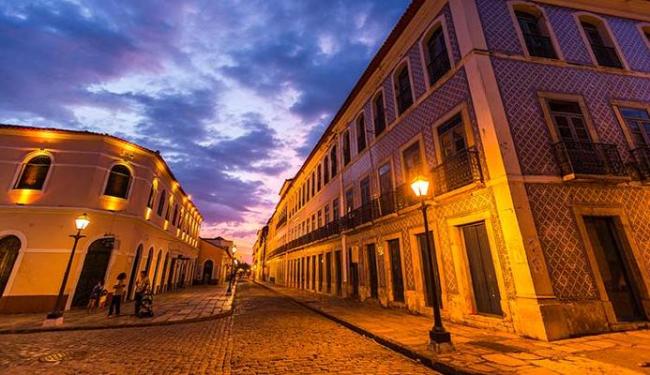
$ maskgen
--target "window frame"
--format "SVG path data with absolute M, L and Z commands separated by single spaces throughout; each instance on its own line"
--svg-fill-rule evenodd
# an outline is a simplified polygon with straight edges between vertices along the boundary
M 616 38 L 607 21 L 598 15 L 587 12 L 575 12 L 573 16 L 580 35 L 587 51 L 594 66 L 606 69 L 626 70 L 630 70 L 629 66 Z M 620 68 L 601 65 L 598 61 L 594 52 L 590 41 L 585 32 L 582 22 L 594 24 L 602 35 L 602 28 L 607 33 L 607 37 L 612 45 L 622 66 Z
M 441 82 L 445 81 L 445 77 L 455 70 L 456 65 L 453 57 L 453 53 L 451 49 L 451 44 L 445 15 L 441 15 L 433 20 L 427 28 L 425 33 L 422 36 L 419 41 L 421 65 L 424 71 L 425 83 L 427 89 L 438 86 Z M 447 72 L 434 82 L 432 84 L 427 62 L 428 51 L 427 44 L 429 39 L 439 27 L 442 31 L 450 68 Z
M 119 199 L 127 201 L 131 196 L 131 195 L 135 180 L 135 174 L 133 168 L 125 162 L 114 162 L 107 170 L 105 177 L 101 194 L 102 197 L 109 197 L 112 199 Z M 129 181 L 125 197 L 121 197 L 117 196 L 109 195 L 106 194 L 106 190 L 111 173 L 114 167 L 119 166 L 117 165 L 123 166 L 130 172 Z
M 387 121 L 386 110 L 386 96 L 382 87 L 372 96 L 371 105 L 371 113 L 373 121 L 373 137 L 375 142 L 379 137 L 388 132 L 388 128 L 389 124 Z M 381 95 L 381 100 L 383 108 L 383 119 L 384 123 L 382 132 L 377 135 L 376 124 L 377 113 L 375 105 L 379 95 Z
M 342 152 L 342 157 L 343 169 L 345 169 L 352 161 L 351 146 L 350 131 L 349 127 L 345 127 L 347 128 L 342 132 L 340 139 Z M 347 142 L 347 162 L 346 159 L 346 140 Z
M 10 191 L 15 190 L 29 190 L 35 192 L 45 192 L 49 184 L 50 178 L 52 174 L 52 169 L 55 163 L 54 156 L 50 152 L 43 150 L 36 150 L 38 151 L 33 151 L 24 156 L 21 163 L 19 164 L 14 173 L 13 183 L 10 186 Z M 50 161 L 47 173 L 40 189 L 18 188 L 17 186 L 21 179 L 23 175 L 25 167 L 32 159 L 43 156 L 48 157 Z
M 632 150 L 638 147 L 632 134 L 630 129 L 623 116 L 620 110 L 621 107 L 638 109 L 645 110 L 650 117 L 650 104 L 646 103 L 629 101 L 615 100 L 611 104 L 617 120 L 620 126 L 627 143 L 629 150 Z M 647 146 L 650 147 L 650 142 Z
M 422 163 L 422 169 L 421 173 L 425 175 L 429 175 L 430 173 L 426 157 L 424 150 L 424 138 L 421 132 L 419 134 L 412 138 L 407 142 L 402 145 L 399 149 L 399 151 L 401 170 L 402 184 L 408 184 L 412 181 L 408 181 L 406 173 L 406 166 L 404 156 L 404 151 L 409 148 L 416 143 L 419 143 L 419 150 L 420 156 Z M 394 189 L 396 188 L 394 185 Z
M 431 127 L 435 152 L 435 163 L 434 167 L 444 163 L 444 158 L 442 150 L 442 146 L 440 140 L 440 136 L 438 132 L 438 128 L 446 123 L 456 116 L 460 114 L 465 132 L 467 147 L 469 149 L 476 146 L 476 142 L 472 126 L 472 124 L 467 103 L 463 103 L 458 105 L 449 111 L 443 116 L 438 119 Z
M 365 111 L 362 110 L 356 117 L 354 122 L 355 126 L 354 127 L 355 131 L 356 147 L 357 155 L 358 155 L 367 150 L 369 146 L 368 142 L 367 133 L 367 124 L 366 120 Z M 360 140 L 362 139 L 359 133 L 360 128 L 359 124 L 361 119 L 363 123 L 363 148 L 359 148 Z
M 575 102 L 579 105 L 585 121 L 585 125 L 593 143 L 601 143 L 600 137 L 594 125 L 592 118 L 585 101 L 584 97 L 581 95 L 547 92 L 538 92 L 538 97 L 546 124 L 549 131 L 550 139 L 551 143 L 554 144 L 562 141 L 554 121 L 551 114 L 552 113 L 549 105 L 549 101 L 560 101 Z
M 540 59 L 565 61 L 565 57 L 559 43 L 559 41 L 551 24 L 548 16 L 544 8 L 533 3 L 520 1 L 519 0 L 508 1 L 508 8 L 519 43 L 522 48 L 525 57 L 533 59 Z M 534 15 L 535 12 L 539 13 L 538 22 L 542 19 L 557 58 L 552 58 L 537 56 L 532 56 L 529 51 L 522 31 L 516 13 L 518 11 L 522 11 Z
M 650 49 L 650 23 L 644 23 L 646 22 L 637 24 L 637 28 L 641 35 L 641 37 L 644 41 L 648 49 Z

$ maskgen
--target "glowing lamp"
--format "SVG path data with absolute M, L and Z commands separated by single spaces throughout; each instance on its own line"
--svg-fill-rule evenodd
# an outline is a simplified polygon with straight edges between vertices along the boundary
M 417 197 L 422 197 L 427 196 L 429 187 L 429 183 L 430 184 L 428 180 L 422 176 L 417 176 L 411 183 L 411 187 Z
M 86 229 L 90 222 L 88 215 L 85 213 L 81 215 L 75 219 L 75 223 L 76 229 L 80 231 Z

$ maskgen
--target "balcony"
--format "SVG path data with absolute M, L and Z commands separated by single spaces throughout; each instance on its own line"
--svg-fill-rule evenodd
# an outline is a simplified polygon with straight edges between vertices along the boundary
M 592 44 L 591 47 L 594 54 L 599 65 L 610 67 L 618 68 L 622 68 L 622 65 L 617 53 L 614 48 L 600 45 L 596 45 Z
M 482 182 L 483 178 L 478 151 L 473 147 L 447 158 L 445 162 L 433 168 L 433 181 L 434 195 L 440 195 L 470 184 L 477 182 Z
M 650 147 L 646 146 L 645 147 L 641 147 L 631 150 L 632 158 L 633 156 L 634 166 L 637 171 L 640 178 L 646 181 L 650 180 Z
M 556 156 L 563 176 L 588 175 L 615 176 L 626 176 L 626 171 L 616 145 L 612 144 L 572 142 L 558 142 L 552 146 Z
M 556 59 L 557 57 L 555 51 L 550 38 L 546 36 L 535 34 L 525 33 L 523 34 L 526 46 L 528 50 L 528 53 L 532 56 L 542 57 Z

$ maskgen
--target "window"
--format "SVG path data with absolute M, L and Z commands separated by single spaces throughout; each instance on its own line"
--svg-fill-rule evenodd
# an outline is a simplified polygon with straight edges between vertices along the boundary
M 155 191 L 153 183 L 150 189 L 149 196 L 147 202 L 147 206 L 148 208 L 152 208 L 154 203 L 154 199 Z
M 383 94 L 380 91 L 375 97 L 373 102 L 374 118 L 374 127 L 375 137 L 379 136 L 385 129 L 386 125 L 386 121 L 385 114 Z
M 354 207 L 354 195 L 352 187 L 345 192 L 345 203 L 346 213 L 348 213 L 352 211 Z
M 468 147 L 465 132 L 461 115 L 458 114 L 438 128 L 438 132 L 443 161 L 451 158 L 466 151 Z
M 319 191 L 321 190 L 322 182 L 322 166 L 320 163 L 317 168 L 317 191 Z
M 324 216 L 325 224 L 329 223 L 330 221 L 330 209 L 329 204 L 324 206 Z
M 425 57 L 427 67 L 427 71 L 430 85 L 434 84 L 452 68 L 450 63 L 443 30 L 441 25 L 434 30 L 426 40 L 425 45 L 426 46 Z
M 163 211 L 165 203 L 166 197 L 166 192 L 163 190 L 159 198 L 159 204 L 157 210 L 157 214 L 158 216 L 162 216 Z
M 635 147 L 650 147 L 650 117 L 647 110 L 636 108 L 629 108 L 621 107 L 619 110 L 624 121 L 629 129 L 633 139 Z
M 32 158 L 26 163 L 22 167 L 19 177 L 14 187 L 16 189 L 23 189 L 40 190 L 42 189 L 48 173 L 51 163 L 51 158 L 43 154 Z
M 618 68 L 622 68 L 622 64 L 614 47 L 613 41 L 609 36 L 602 21 L 582 18 L 581 21 L 582 28 L 598 65 Z
M 339 199 L 337 198 L 333 200 L 332 207 L 333 220 L 337 220 L 340 218 L 339 207 Z
M 331 178 L 334 178 L 337 174 L 337 154 L 336 145 L 334 145 L 331 150 L 330 152 L 331 170 Z
M 315 172 L 312 172 L 311 179 L 311 197 L 315 196 L 316 188 L 315 190 L 316 185 L 316 181 Z
M 322 225 L 322 212 L 320 209 L 317 213 L 317 228 L 320 228 Z
M 557 55 L 556 53 L 542 14 L 538 11 L 517 9 L 515 13 L 516 18 L 525 43 L 525 46 L 530 56 L 542 57 L 556 59 Z
M 165 214 L 165 220 L 168 221 L 170 216 L 170 205 L 167 205 L 166 211 Z
M 394 78 L 395 85 L 395 89 L 398 111 L 400 115 L 406 111 L 413 103 L 413 99 L 409 74 L 408 65 L 404 64 L 401 68 L 399 68 Z
M 323 184 L 326 185 L 329 181 L 329 157 L 327 156 L 325 156 L 323 163 L 323 177 L 324 181 Z
M 357 152 L 360 153 L 366 148 L 366 138 L 365 121 L 364 116 L 362 113 L 358 118 L 356 123 L 357 141 Z
M 364 207 L 368 207 L 370 206 L 371 196 L 370 181 L 370 177 L 366 177 L 360 181 L 360 186 L 361 206 Z
M 172 220 L 172 224 L 176 226 L 177 225 L 178 211 L 178 205 L 176 204 L 174 208 L 174 211 Z
M 313 214 L 311 220 L 311 226 L 312 232 L 314 229 L 315 231 L 317 227 L 316 226 L 316 214 Z
M 591 138 L 588 131 L 582 111 L 578 102 L 551 100 L 548 103 L 552 118 L 558 132 L 559 140 L 573 147 L 583 144 L 588 144 L 592 142 Z
M 130 170 L 126 166 L 118 164 L 111 168 L 105 190 L 104 195 L 127 199 L 127 197 L 130 184 L 131 176 Z
M 393 190 L 391 172 L 391 167 L 390 163 L 386 163 L 378 169 L 379 184 L 380 192 L 382 196 L 389 194 Z
M 343 134 L 343 146 L 342 144 L 343 150 L 343 164 L 346 165 L 351 161 L 350 146 L 350 138 L 349 131 L 345 131 Z
M 414 143 L 405 149 L 402 154 L 403 158 L 404 168 L 404 175 L 406 183 L 410 183 L 418 174 L 422 173 L 422 161 L 420 149 L 420 141 Z

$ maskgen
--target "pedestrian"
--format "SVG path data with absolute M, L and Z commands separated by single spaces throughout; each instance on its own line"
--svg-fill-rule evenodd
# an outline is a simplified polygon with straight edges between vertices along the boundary
M 148 291 L 150 287 L 150 282 L 146 271 L 141 271 L 139 279 L 136 281 L 135 298 L 135 316 L 140 318 L 140 310 L 142 306 L 143 297 Z
M 87 307 L 88 314 L 92 312 L 98 307 L 100 298 L 104 290 L 104 284 L 103 280 L 99 280 L 92 290 L 89 297 L 89 301 Z
M 123 293 L 125 286 L 124 280 L 125 280 L 127 276 L 126 273 L 122 272 L 117 277 L 117 283 L 113 287 L 113 295 L 111 299 L 108 316 L 109 318 L 112 317 L 114 311 L 116 316 L 120 316 L 120 307 Z

